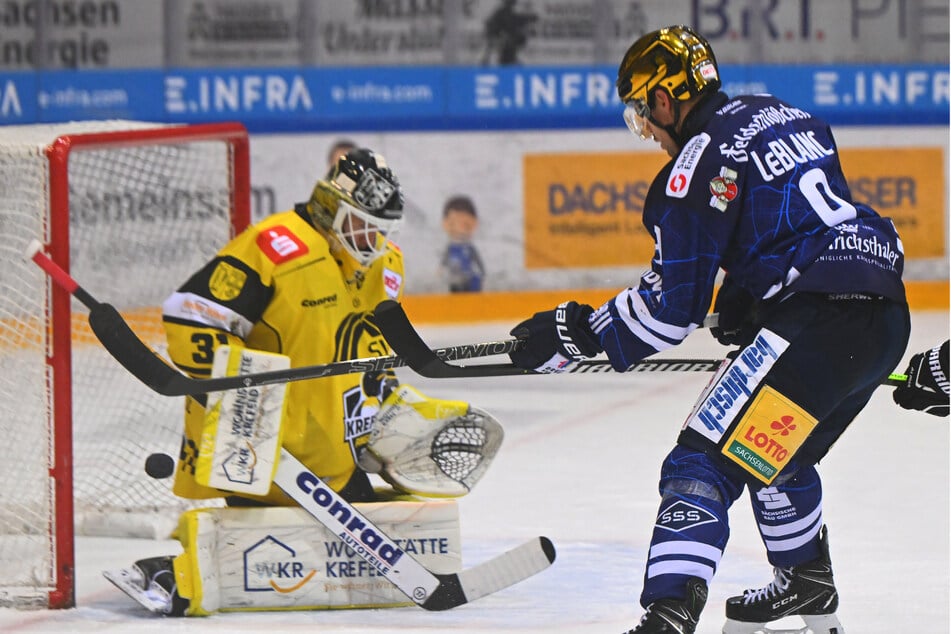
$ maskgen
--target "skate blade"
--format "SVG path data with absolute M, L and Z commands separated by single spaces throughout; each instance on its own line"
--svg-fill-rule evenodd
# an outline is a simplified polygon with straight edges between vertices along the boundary
M 165 614 L 170 604 L 169 596 L 144 590 L 141 586 L 140 575 L 128 569 L 121 569 L 112 571 L 103 571 L 103 576 L 128 596 L 150 611 L 157 614 Z
M 743 622 L 727 619 L 722 632 L 724 634 L 845 634 L 845 631 L 834 613 L 830 615 L 800 615 L 806 625 L 797 628 L 779 627 L 771 627 L 766 623 L 757 623 Z

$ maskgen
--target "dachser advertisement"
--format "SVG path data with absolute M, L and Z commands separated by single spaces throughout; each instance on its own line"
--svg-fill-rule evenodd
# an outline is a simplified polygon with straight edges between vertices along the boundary
M 641 153 L 544 154 L 526 155 L 524 159 L 525 245 L 545 245 L 544 249 L 525 249 L 525 266 L 529 269 L 558 268 L 577 268 L 647 264 L 653 252 L 653 240 L 642 224 L 643 205 L 652 179 L 668 160 L 663 152 Z
M 546 245 L 544 249 L 525 248 L 524 258 L 526 269 L 609 267 L 614 266 L 648 266 L 654 249 L 653 240 L 642 224 L 643 205 L 651 181 L 668 159 L 662 152 L 639 153 L 595 153 L 529 154 L 524 157 L 525 245 Z M 907 259 L 940 257 L 944 254 L 946 187 L 942 148 L 899 147 L 840 149 L 840 155 L 854 201 L 867 204 L 894 221 L 900 232 Z

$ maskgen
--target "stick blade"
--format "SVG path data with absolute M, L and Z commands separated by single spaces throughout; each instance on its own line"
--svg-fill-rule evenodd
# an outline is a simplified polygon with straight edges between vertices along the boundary
M 182 383 L 187 383 L 187 378 L 167 363 L 138 338 L 114 307 L 110 304 L 100 303 L 90 309 L 88 317 L 90 327 L 105 349 L 124 367 L 147 386 L 161 395 L 170 396 L 178 396 L 184 394 Z
M 374 309 L 374 321 L 395 353 L 416 373 L 426 378 L 454 378 L 504 376 L 535 374 L 509 363 L 501 364 L 452 365 L 445 361 L 423 341 L 405 313 L 401 304 L 392 300 L 384 300 Z
M 556 558 L 555 547 L 549 538 L 540 536 L 522 544 L 483 563 L 455 574 L 445 575 L 437 575 L 441 582 L 437 590 L 420 606 L 431 611 L 440 611 L 450 609 L 476 600 L 502 590 L 531 577 L 550 567 Z

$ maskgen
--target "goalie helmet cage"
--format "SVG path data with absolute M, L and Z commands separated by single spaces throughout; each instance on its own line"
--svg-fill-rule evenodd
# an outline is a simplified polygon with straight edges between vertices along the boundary
M 171 479 L 153 480 L 144 473 L 143 464 L 150 453 L 179 454 L 184 399 L 161 397 L 129 375 L 99 344 L 88 328 L 86 310 L 23 256 L 30 240 L 39 239 L 52 259 L 80 280 L 83 286 L 118 308 L 138 336 L 160 353 L 166 353 L 160 315 L 162 301 L 250 222 L 249 150 L 246 129 L 237 123 L 178 126 L 126 121 L 102 121 L 52 125 L 0 127 L 0 395 L 0 435 L 4 443 L 0 463 L 0 478 L 8 484 L 0 492 L 0 607 L 63 608 L 75 605 L 74 536 L 80 534 L 168 538 L 180 512 L 194 506 L 171 494 Z

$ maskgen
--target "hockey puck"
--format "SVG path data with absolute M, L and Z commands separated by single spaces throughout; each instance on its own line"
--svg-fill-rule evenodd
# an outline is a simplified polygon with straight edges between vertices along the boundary
M 169 477 L 174 473 L 175 463 L 172 457 L 166 454 L 160 453 L 154 453 L 147 457 L 145 464 L 145 472 L 151 477 L 155 479 L 164 479 Z

